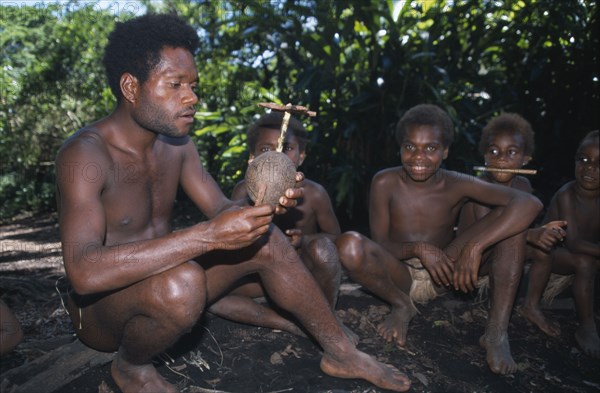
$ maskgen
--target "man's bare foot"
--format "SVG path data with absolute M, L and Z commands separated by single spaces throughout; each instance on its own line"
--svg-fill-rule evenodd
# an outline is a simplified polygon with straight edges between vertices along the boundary
M 575 339 L 586 355 L 590 356 L 597 359 L 600 359 L 600 339 L 596 330 L 596 326 L 593 324 L 589 325 L 582 325 L 576 330 L 575 335 Z
M 340 360 L 326 353 L 324 354 L 320 365 L 323 372 L 331 376 L 348 379 L 363 379 L 381 388 L 401 392 L 407 391 L 410 387 L 410 382 L 409 378 L 394 367 L 377 361 L 370 356 L 358 350 L 353 350 L 355 351 L 344 359 Z
M 556 322 L 546 318 L 542 312 L 539 308 L 531 308 L 524 305 L 520 310 L 520 314 L 524 316 L 527 320 L 535 325 L 546 334 L 553 337 L 557 337 L 561 334 L 560 326 Z
M 132 393 L 154 393 L 158 392 L 165 393 L 178 393 L 179 391 L 175 386 L 167 382 L 158 372 L 152 364 L 142 365 L 133 365 L 126 362 L 120 358 L 117 353 L 117 357 L 113 360 L 111 367 L 111 373 L 115 382 L 123 392 Z
M 480 337 L 479 342 L 482 347 L 486 350 L 486 360 L 491 371 L 497 374 L 511 374 L 517 371 L 518 368 L 516 363 L 513 359 L 510 350 L 509 341 L 506 332 L 502 332 L 504 333 L 488 335 L 487 333 Z
M 397 307 L 393 307 L 391 312 L 382 323 L 378 325 L 377 330 L 378 334 L 382 336 L 387 342 L 394 342 L 401 347 L 405 347 L 409 321 L 415 316 L 417 312 L 414 306 L 410 305 L 410 307 L 399 308 Z

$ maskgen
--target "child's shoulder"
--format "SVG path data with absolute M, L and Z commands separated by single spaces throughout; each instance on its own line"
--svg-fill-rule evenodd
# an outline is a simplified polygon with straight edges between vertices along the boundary
M 317 182 L 310 179 L 305 178 L 301 185 L 304 189 L 304 197 L 310 199 L 315 199 L 318 197 L 322 197 L 326 196 L 329 197 L 328 193 L 324 186 Z
M 556 191 L 555 196 L 560 196 L 565 197 L 571 195 L 574 190 L 576 185 L 576 181 L 572 180 L 564 184 Z
M 402 171 L 402 166 L 397 166 L 395 167 L 390 167 L 383 169 L 380 170 L 374 174 L 373 179 L 374 180 L 379 179 L 383 179 L 393 177 L 395 177 L 401 174 L 403 170 Z

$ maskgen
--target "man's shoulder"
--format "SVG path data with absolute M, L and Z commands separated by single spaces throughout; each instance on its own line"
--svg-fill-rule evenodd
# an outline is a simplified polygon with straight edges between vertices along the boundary
M 106 142 L 104 138 L 97 128 L 90 126 L 89 127 L 85 127 L 77 131 L 64 141 L 59 150 L 58 155 L 60 157 L 66 155 L 90 154 L 91 153 L 96 152 L 96 154 L 103 154 L 106 150 Z

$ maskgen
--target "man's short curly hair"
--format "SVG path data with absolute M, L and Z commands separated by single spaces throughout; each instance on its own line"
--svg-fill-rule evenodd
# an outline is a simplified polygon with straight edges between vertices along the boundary
M 490 141 L 490 139 L 499 133 L 506 132 L 511 132 L 522 136 L 524 143 L 524 153 L 528 156 L 532 156 L 534 149 L 534 132 L 529 122 L 519 114 L 506 112 L 499 115 L 491 119 L 483 129 L 479 144 L 479 150 L 482 155 L 486 154 Z
M 255 122 L 250 126 L 247 132 L 247 147 L 250 152 L 254 152 L 261 128 L 274 129 L 281 129 L 284 113 L 275 111 L 263 115 Z M 299 120 L 292 116 L 289 121 L 288 126 L 288 133 L 292 133 L 296 138 L 298 142 L 300 152 L 305 152 L 308 140 L 308 135 L 307 131 Z
M 438 106 L 429 104 L 419 104 L 408 110 L 402 117 L 397 124 L 395 133 L 396 139 L 399 144 L 402 144 L 405 135 L 409 128 L 416 126 L 421 126 L 425 125 L 430 126 L 436 126 L 442 131 L 442 142 L 445 147 L 449 147 L 454 140 L 454 127 L 452 121 L 447 113 Z
M 130 73 L 137 78 L 140 83 L 146 82 L 152 70 L 158 65 L 161 60 L 160 51 L 166 47 L 179 48 L 184 48 L 195 54 L 199 48 L 200 42 L 196 31 L 178 16 L 169 14 L 148 14 L 123 22 L 118 22 L 109 36 L 103 59 L 109 85 L 117 100 L 121 101 L 120 79 L 124 72 Z

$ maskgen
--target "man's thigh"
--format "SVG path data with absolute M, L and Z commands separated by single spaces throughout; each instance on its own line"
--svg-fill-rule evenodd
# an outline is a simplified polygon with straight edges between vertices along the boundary
M 81 296 L 71 291 L 67 305 L 76 333 L 83 342 L 93 348 L 104 351 L 113 351 L 118 349 L 126 325 L 135 316 L 146 316 L 152 318 L 169 318 L 168 312 L 169 308 L 166 299 L 165 292 L 173 282 L 173 278 L 180 274 L 183 269 L 202 269 L 194 262 L 189 262 L 150 277 L 125 288 L 104 294 L 100 294 Z M 199 296 L 204 296 L 205 287 L 197 288 Z

